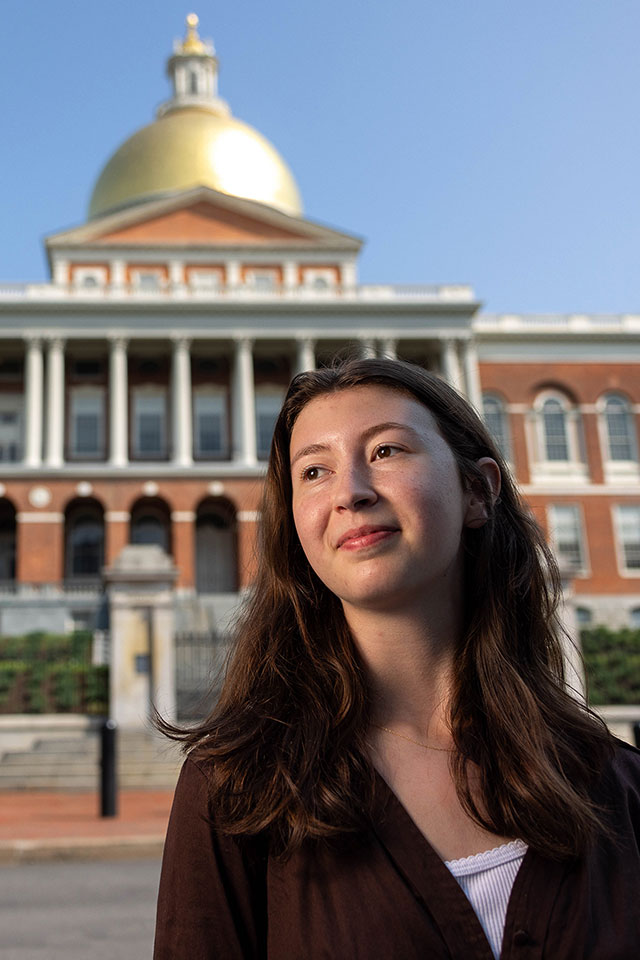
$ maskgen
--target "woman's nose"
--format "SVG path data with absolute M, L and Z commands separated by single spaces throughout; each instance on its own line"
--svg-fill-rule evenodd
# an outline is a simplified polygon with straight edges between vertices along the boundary
M 361 467 L 353 466 L 341 472 L 338 485 L 335 490 L 335 507 L 339 510 L 356 510 L 375 503 L 378 497 L 367 470 Z

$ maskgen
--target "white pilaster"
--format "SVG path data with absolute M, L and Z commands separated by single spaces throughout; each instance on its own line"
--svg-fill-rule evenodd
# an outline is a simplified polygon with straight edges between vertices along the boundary
M 239 260 L 230 260 L 226 262 L 226 283 L 228 288 L 232 290 L 241 286 L 241 266 Z
M 128 459 L 128 380 L 127 357 L 127 340 L 122 338 L 114 338 L 110 344 L 109 380 L 110 416 L 110 456 L 109 461 L 112 466 L 123 467 L 127 465 Z
M 380 357 L 393 360 L 397 359 L 397 341 L 392 338 L 386 338 L 381 341 L 380 348 Z
M 113 289 L 119 291 L 123 290 L 126 286 L 126 264 L 124 260 L 118 258 L 111 261 L 110 268 L 110 284 Z
M 65 388 L 64 343 L 63 339 L 54 339 L 48 342 L 47 359 L 46 446 L 46 464 L 50 467 L 61 467 L 64 460 L 64 404 Z
M 299 286 L 298 271 L 298 265 L 296 261 L 284 261 L 283 279 L 285 290 L 291 290 L 295 289 Z
M 254 377 L 252 348 L 254 343 L 246 337 L 236 341 L 235 346 L 233 386 L 233 456 L 234 460 L 250 464 L 257 463 Z
M 190 341 L 184 337 L 174 341 L 172 356 L 172 377 L 171 381 L 172 401 L 173 463 L 177 466 L 188 466 L 193 462 L 192 445 L 192 406 Z
M 346 289 L 354 289 L 357 285 L 357 266 L 355 260 L 353 261 L 348 261 L 342 264 L 341 273 L 342 287 Z
M 182 260 L 172 259 L 169 263 L 169 281 L 171 293 L 183 293 L 185 290 L 185 277 L 184 264 Z
M 315 357 L 315 344 L 313 340 L 306 338 L 297 340 L 296 374 L 315 370 L 316 366 Z
M 466 396 L 478 412 L 482 413 L 482 395 L 477 354 L 476 345 L 469 341 L 464 341 L 462 347 L 462 358 L 463 364 Z
M 457 344 L 456 340 L 450 339 L 444 341 L 442 347 L 442 364 L 444 376 L 451 386 L 458 390 L 462 390 L 462 380 L 461 371 L 457 348 Z
M 29 467 L 37 467 L 41 465 L 42 459 L 42 428 L 43 406 L 43 362 L 42 343 L 40 339 L 34 338 L 27 342 L 25 362 L 25 421 L 26 425 L 25 448 L 25 465 Z
M 65 258 L 55 258 L 53 265 L 53 281 L 55 285 L 66 286 L 70 283 L 69 265 L 70 267 L 69 260 Z

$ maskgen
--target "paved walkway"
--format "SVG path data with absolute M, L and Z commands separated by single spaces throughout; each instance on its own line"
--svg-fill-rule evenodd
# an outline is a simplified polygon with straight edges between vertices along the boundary
M 0 791 L 0 864 L 52 859 L 111 859 L 132 856 L 160 856 L 172 800 L 172 791 L 121 790 L 118 799 L 118 816 L 104 819 L 99 814 L 99 796 L 95 793 L 77 793 L 14 791 Z

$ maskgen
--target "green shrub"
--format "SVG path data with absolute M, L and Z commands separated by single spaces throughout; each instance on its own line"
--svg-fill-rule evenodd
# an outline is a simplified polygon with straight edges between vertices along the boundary
M 582 630 L 581 635 L 582 648 L 588 683 L 589 703 L 594 706 L 610 704 L 629 705 L 640 704 L 640 630 L 624 629 L 613 632 L 604 626 Z

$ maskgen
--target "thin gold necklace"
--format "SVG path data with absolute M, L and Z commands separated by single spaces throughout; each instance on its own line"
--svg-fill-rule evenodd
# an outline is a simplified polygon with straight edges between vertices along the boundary
M 452 752 L 453 748 L 445 748 L 423 743 L 405 735 L 399 733 L 387 727 L 378 724 L 372 723 L 373 726 L 394 736 L 400 738 L 424 748 L 441 752 Z

